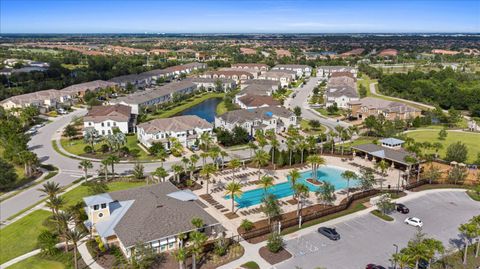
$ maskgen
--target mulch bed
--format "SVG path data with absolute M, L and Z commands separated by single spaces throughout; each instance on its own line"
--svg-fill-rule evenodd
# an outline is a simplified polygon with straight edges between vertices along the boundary
M 288 203 L 292 205 L 295 205 L 299 202 L 295 199 L 290 199 L 286 201 Z
M 227 217 L 229 219 L 234 219 L 239 217 L 240 216 L 235 213 L 230 212 L 226 214 L 224 214 L 226 218 Z
M 265 245 L 264 247 L 260 248 L 259 253 L 262 258 L 272 265 L 279 263 L 288 259 L 292 257 L 292 254 L 290 253 L 286 250 L 282 248 L 278 253 L 271 253 Z
M 311 178 L 308 178 L 307 181 L 308 182 L 311 184 L 316 185 L 314 186 L 318 186 L 322 185 L 322 182 L 319 181 Z

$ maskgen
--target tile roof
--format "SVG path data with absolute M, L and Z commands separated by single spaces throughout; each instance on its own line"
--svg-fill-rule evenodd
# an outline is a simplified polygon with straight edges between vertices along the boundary
M 255 95 L 247 94 L 247 95 L 240 97 L 238 100 L 242 103 L 248 107 L 260 107 L 265 105 L 270 106 L 279 106 L 282 104 L 278 101 L 272 98 L 272 96 L 262 95 Z
M 239 124 L 250 121 L 261 120 L 269 120 L 274 116 L 286 118 L 294 116 L 293 112 L 283 107 L 263 107 L 261 108 L 249 109 L 245 109 L 229 111 L 217 117 L 220 118 L 226 122 L 231 124 L 235 124 L 239 123 Z
M 102 122 L 109 119 L 114 121 L 121 122 L 128 122 L 131 116 L 131 112 L 132 108 L 129 106 L 118 104 L 114 105 L 102 106 L 94 106 L 89 110 L 87 114 L 84 118 L 84 121 L 89 122 Z
M 92 90 L 101 89 L 109 87 L 114 87 L 118 84 L 110 81 L 96 80 L 94 81 L 93 81 L 77 84 L 72 85 L 62 89 L 61 91 L 71 93 L 84 92 L 88 90 Z
M 182 131 L 191 130 L 195 128 L 199 128 L 204 129 L 213 128 L 212 124 L 201 118 L 195 115 L 185 115 L 183 116 L 178 116 L 170 118 L 166 118 L 156 119 L 137 125 L 137 128 L 141 128 L 147 133 L 154 134 L 158 132 L 178 132 Z
M 372 109 L 381 110 L 387 112 L 405 113 L 410 112 L 419 112 L 420 110 L 414 107 L 409 106 L 403 103 L 392 101 L 371 97 L 367 97 L 361 99 L 357 101 L 350 102 L 351 105 L 359 105 L 363 107 L 367 107 L 368 109 Z

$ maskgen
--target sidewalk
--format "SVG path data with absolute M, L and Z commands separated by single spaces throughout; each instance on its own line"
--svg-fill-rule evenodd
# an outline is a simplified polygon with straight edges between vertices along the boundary
M 0 201 L 2 201 L 12 197 L 22 191 L 36 185 L 40 182 L 51 172 L 53 172 L 54 171 L 49 171 L 45 169 L 41 168 L 38 169 L 42 171 L 42 175 L 38 178 L 19 187 L 15 189 L 5 193 L 0 196 Z
M 102 269 L 104 268 L 97 263 L 96 262 L 89 252 L 86 245 L 86 240 L 84 241 L 78 245 L 78 251 L 85 263 L 89 268 L 94 269 Z

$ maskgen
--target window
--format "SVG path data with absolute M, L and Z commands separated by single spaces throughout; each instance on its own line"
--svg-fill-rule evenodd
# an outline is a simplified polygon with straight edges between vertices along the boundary
M 107 122 L 107 126 L 110 127 L 110 122 Z
M 113 126 L 117 127 L 116 126 L 116 122 L 113 122 Z
M 99 209 L 99 205 L 95 205 L 93 206 L 94 210 L 98 210 Z
M 104 127 L 104 122 L 103 123 L 102 121 L 101 126 Z
M 105 130 L 102 130 L 102 135 L 105 135 Z M 103 123 L 102 124 L 103 126 Z
M 92 122 L 88 122 L 90 123 L 87 125 L 92 126 Z
M 98 215 L 99 218 L 102 218 L 104 215 L 101 211 Z
M 106 208 L 106 203 L 102 203 L 104 204 L 101 204 L 101 208 L 104 209 Z

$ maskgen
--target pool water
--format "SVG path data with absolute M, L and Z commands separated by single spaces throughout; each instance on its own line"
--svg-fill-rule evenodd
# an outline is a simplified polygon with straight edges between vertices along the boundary
M 322 181 L 326 181 L 334 185 L 336 190 L 343 189 L 347 187 L 347 182 L 341 175 L 344 170 L 329 166 L 325 166 L 318 169 L 318 180 Z M 246 191 L 239 197 L 234 198 L 239 208 L 249 207 L 254 205 L 261 204 L 265 194 L 262 188 Z M 290 181 L 276 184 L 267 189 L 267 193 L 275 195 L 277 199 L 279 199 L 294 195 L 293 192 Z M 301 173 L 301 177 L 296 182 L 306 185 L 310 191 L 315 192 L 319 187 L 307 182 L 307 178 L 312 178 L 312 171 L 308 171 Z M 231 199 L 228 194 L 224 199 Z M 351 181 L 350 186 L 355 185 Z
M 195 115 L 211 123 L 214 122 L 216 111 L 217 105 L 223 100 L 220 98 L 210 98 L 177 114 L 176 116 L 185 115 Z

